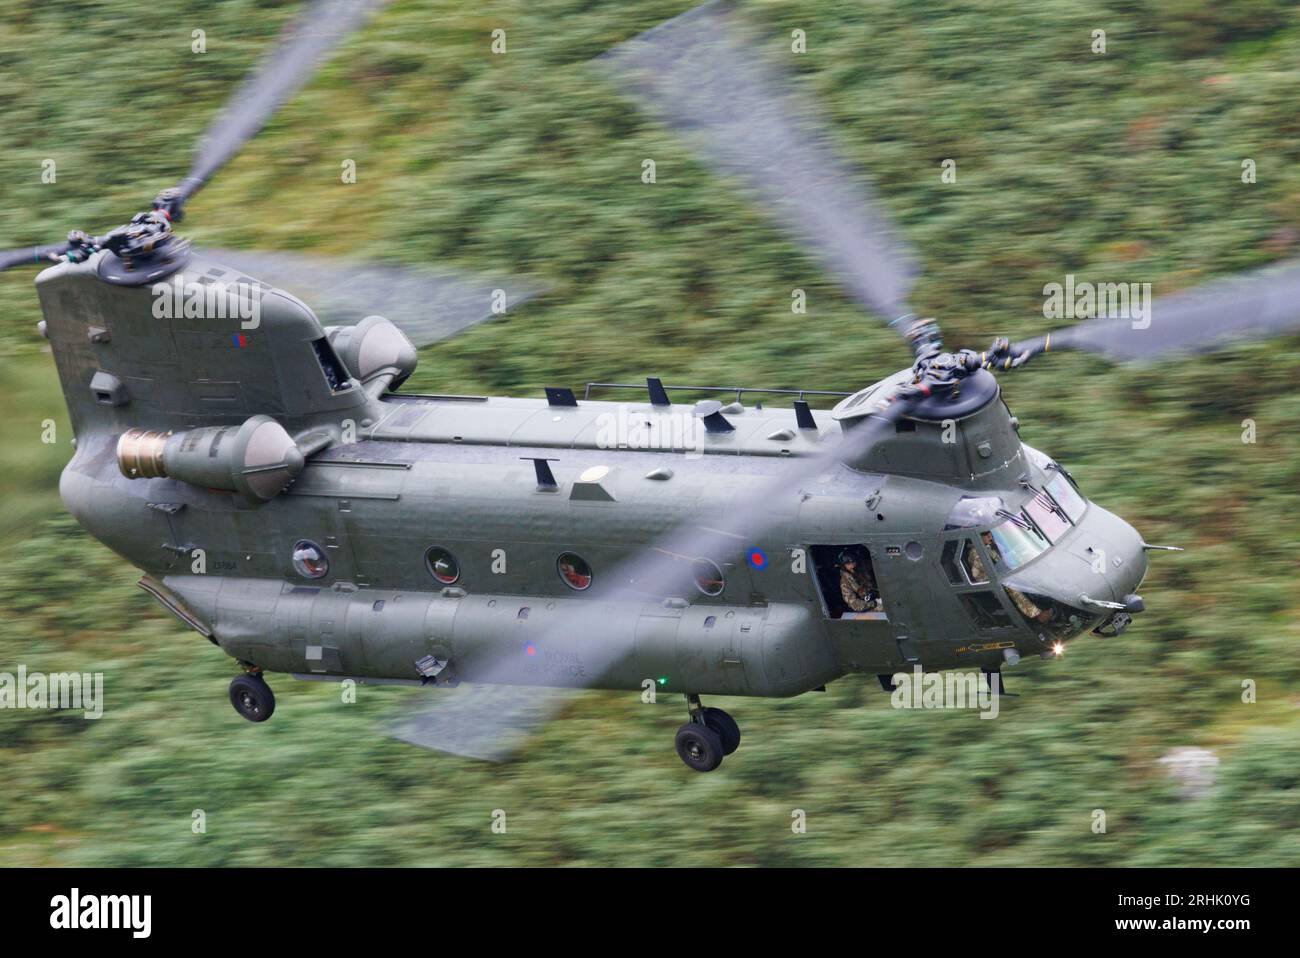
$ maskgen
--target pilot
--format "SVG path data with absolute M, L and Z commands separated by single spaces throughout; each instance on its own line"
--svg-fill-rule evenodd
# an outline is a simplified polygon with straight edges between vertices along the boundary
M 1026 596 L 1017 590 L 1007 587 L 1006 591 L 1019 611 L 1028 619 L 1044 624 L 1050 623 L 1052 617 L 1051 609 L 1041 609 Z M 968 542 L 966 548 L 966 564 L 972 583 L 989 582 L 989 577 L 977 550 Z M 990 531 L 981 532 L 981 538 L 995 565 L 1001 563 L 1001 557 Z
M 851 550 L 844 550 L 838 555 L 837 564 L 840 568 L 840 585 L 842 598 L 847 608 L 854 612 L 875 611 L 879 606 L 879 601 L 875 589 L 875 584 L 869 573 L 859 572 L 857 557 Z

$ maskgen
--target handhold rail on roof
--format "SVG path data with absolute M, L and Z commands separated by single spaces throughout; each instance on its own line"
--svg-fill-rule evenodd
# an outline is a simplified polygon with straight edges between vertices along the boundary
M 663 385 L 662 389 L 669 390 L 714 393 L 733 393 L 737 402 L 741 401 L 744 394 L 748 393 L 774 395 L 789 395 L 801 399 L 807 396 L 825 396 L 842 398 L 853 394 L 848 392 L 804 389 L 789 389 L 731 386 Z M 587 382 L 582 399 L 589 400 L 592 389 L 632 389 L 643 391 L 647 389 L 647 384 L 641 383 Z

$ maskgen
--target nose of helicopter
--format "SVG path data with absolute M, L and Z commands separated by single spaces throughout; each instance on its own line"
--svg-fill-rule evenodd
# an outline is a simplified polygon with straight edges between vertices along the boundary
M 1062 537 L 1041 561 L 1033 563 L 1009 578 L 1005 585 L 1019 592 L 1050 598 L 1078 612 L 1069 614 L 1068 621 L 1078 623 L 1072 629 L 1052 629 L 1057 638 L 1068 639 L 1117 612 L 1137 613 L 1144 609 L 1137 590 L 1147 571 L 1148 561 L 1141 534 L 1119 517 L 1092 502 L 1085 514 L 1069 533 Z
M 1074 588 L 1073 601 L 1086 603 L 1088 599 L 1131 605 L 1137 589 L 1147 573 L 1148 561 L 1141 535 L 1122 518 L 1092 503 L 1087 513 L 1068 538 L 1061 543 L 1065 554 L 1074 563 L 1062 562 L 1063 566 L 1071 566 L 1069 584 Z M 1141 609 L 1129 608 L 1131 612 Z

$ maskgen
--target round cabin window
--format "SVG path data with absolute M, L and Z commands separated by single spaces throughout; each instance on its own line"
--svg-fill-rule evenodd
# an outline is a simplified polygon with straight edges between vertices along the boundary
M 560 555 L 557 560 L 557 570 L 560 577 L 565 584 L 571 588 L 578 591 L 586 590 L 590 586 L 592 579 L 591 567 L 582 557 L 574 553 L 567 552 Z
M 301 540 L 295 544 L 292 555 L 294 569 L 300 576 L 310 579 L 317 579 L 326 576 L 329 566 L 328 560 L 323 549 L 315 543 L 309 540 Z
M 460 571 L 458 562 L 448 550 L 440 547 L 431 547 L 425 554 L 426 565 L 429 572 L 437 581 L 445 585 L 451 585 L 459 579 Z
M 703 594 L 711 597 L 720 595 L 723 591 L 725 586 L 725 580 L 722 572 L 716 564 L 710 560 L 702 558 L 694 560 L 692 564 L 692 570 L 696 587 Z

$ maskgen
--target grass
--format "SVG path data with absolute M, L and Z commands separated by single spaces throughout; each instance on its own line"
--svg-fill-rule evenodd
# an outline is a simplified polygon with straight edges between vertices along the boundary
M 1145 368 L 1114 367 L 1091 357 L 1059 355 L 1003 379 L 1026 440 L 1063 460 L 1093 498 L 1132 521 L 1149 541 L 1187 546 L 1187 553 L 1156 556 L 1144 590 L 1149 610 L 1122 639 L 1079 641 L 1063 661 L 1018 666 L 1002 717 L 894 711 L 870 679 L 786 702 L 720 701 L 741 720 L 746 744 L 717 774 L 689 774 L 671 751 L 680 705 L 589 692 L 531 740 L 514 763 L 494 767 L 422 751 L 385 737 L 391 719 L 422 700 L 418 690 L 367 688 L 345 705 L 336 686 L 278 680 L 276 719 L 256 728 L 237 718 L 224 698 L 232 663 L 198 636 L 182 630 L 133 585 L 135 574 L 62 515 L 55 492 L 69 437 L 28 271 L 0 276 L 0 445 L 0 669 L 104 671 L 108 705 L 100 722 L 56 712 L 0 712 L 0 860 L 7 864 L 417 864 L 1288 865 L 1300 860 L 1300 601 L 1295 578 L 1300 346 L 1293 338 Z M 409 389 L 539 395 L 542 386 L 662 375 L 669 381 L 853 389 L 904 364 L 904 349 L 850 303 L 738 193 L 700 167 L 680 142 L 617 98 L 588 62 L 594 55 L 689 6 L 540 0 L 478 6 L 399 0 L 354 40 L 190 206 L 187 231 L 206 244 L 341 253 L 537 276 L 551 292 L 526 308 L 427 351 Z M 1158 294 L 1295 255 L 1300 228 L 1300 19 L 1293 4 L 1254 2 L 1225 11 L 1195 0 L 1006 6 L 765 1 L 745 5 L 774 34 L 808 33 L 799 79 L 832 115 L 840 145 L 872 178 L 924 266 L 914 299 L 960 345 L 1042 331 L 1042 285 L 1080 278 L 1152 282 Z M 190 144 L 294 7 L 234 0 L 195 12 L 177 0 L 159 0 L 146 19 L 126 0 L 41 7 L 0 0 L 0 246 L 49 241 L 74 226 L 102 233 L 183 174 Z M 1217 787 L 1203 799 L 1184 800 L 1157 761 L 1173 747 L 1211 747 L 1221 759 Z M 809 316 L 789 314 L 792 288 L 808 290 Z M 493 28 L 507 29 L 509 54 L 490 54 Z M 642 158 L 656 158 L 659 183 L 640 183 Z M 958 183 L 940 184 L 940 161 L 957 159 Z M 1094 28 L 1108 30 L 1108 54 L 1088 50 Z M 189 53 L 194 28 L 207 30 L 209 53 Z M 356 160 L 358 183 L 339 183 L 342 160 Z M 1241 183 L 1241 159 L 1256 160 L 1258 182 Z M 40 182 L 44 158 L 57 160 L 57 183 Z M 793 809 L 807 813 L 807 834 L 790 831 Z M 493 810 L 506 811 L 507 833 L 492 833 Z M 55 419 L 57 442 L 41 443 L 45 419 Z M 1244 680 L 1257 683 L 1257 703 L 1242 703 Z M 1094 809 L 1106 811 L 1106 834 L 1092 832 Z M 1255 421 L 1256 442 L 1241 442 L 1244 419 Z

